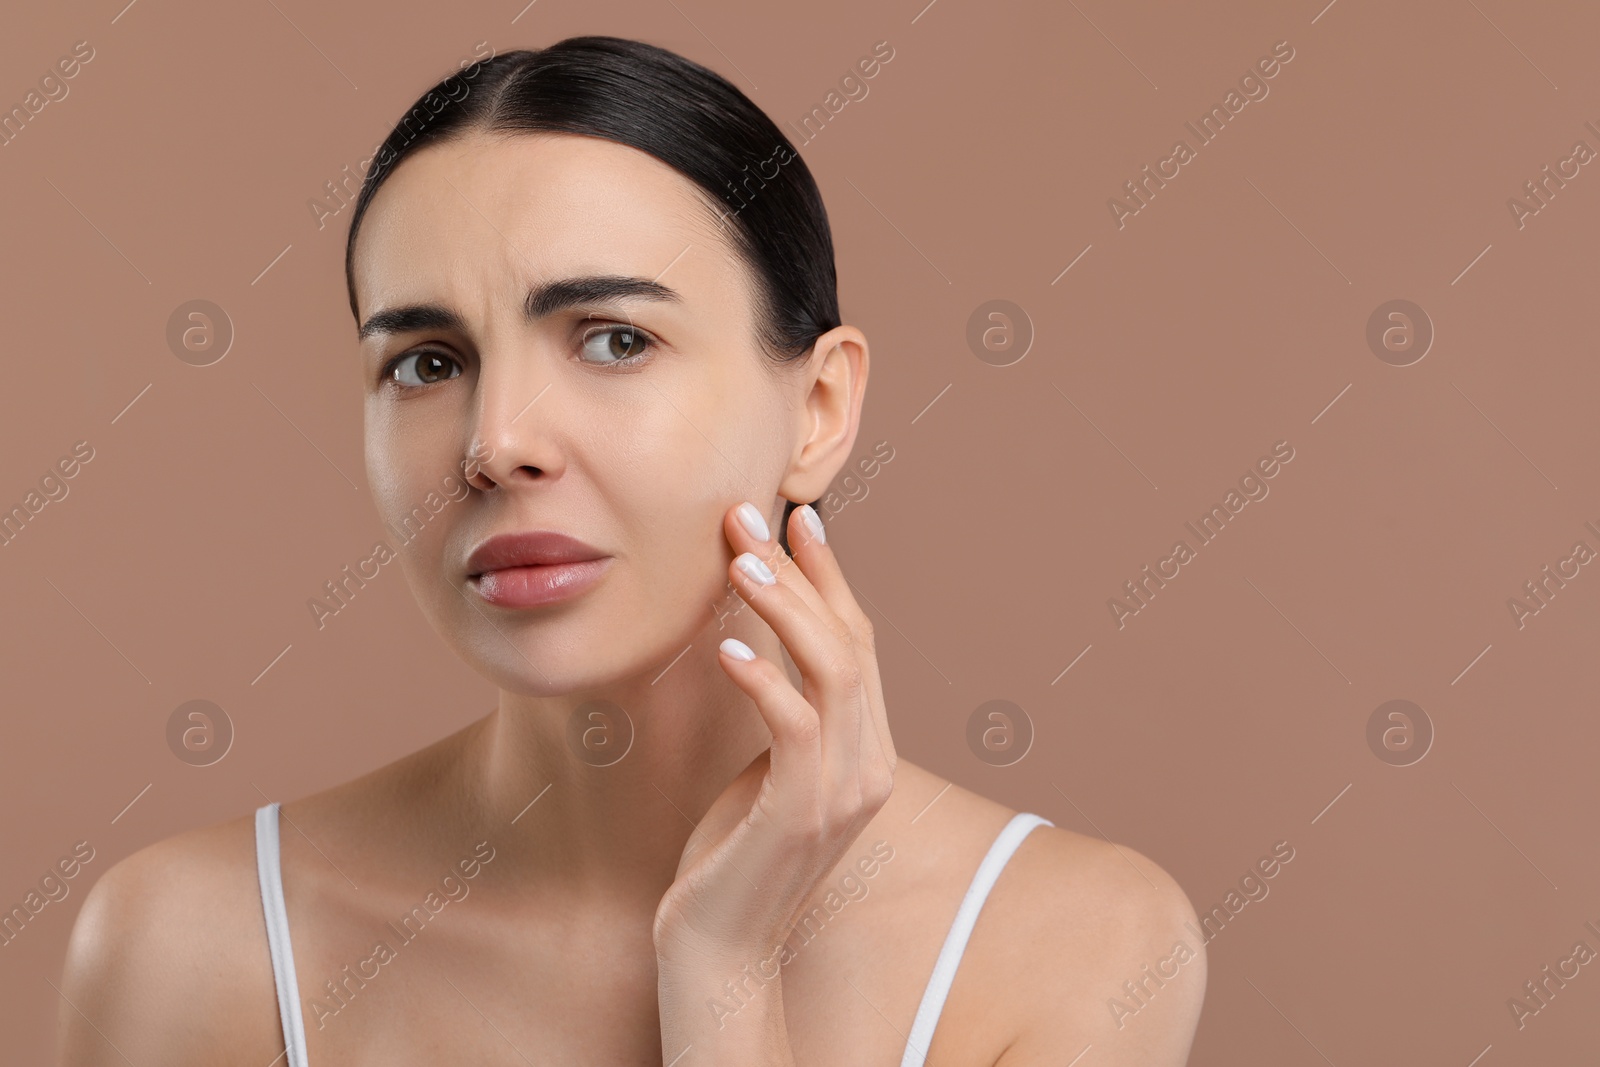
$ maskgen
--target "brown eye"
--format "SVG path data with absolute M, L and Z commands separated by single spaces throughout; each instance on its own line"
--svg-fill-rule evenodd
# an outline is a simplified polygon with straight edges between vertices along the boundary
M 636 327 L 618 324 L 594 330 L 584 335 L 582 349 L 587 355 L 602 357 L 585 360 L 603 365 L 611 365 L 637 361 L 647 353 L 654 339 Z
M 459 376 L 460 364 L 442 352 L 424 350 L 405 354 L 391 363 L 388 369 L 388 376 L 401 384 L 409 386 L 421 386 Z M 411 376 L 407 376 L 406 369 L 412 367 Z M 450 367 L 455 367 L 456 373 L 450 373 Z

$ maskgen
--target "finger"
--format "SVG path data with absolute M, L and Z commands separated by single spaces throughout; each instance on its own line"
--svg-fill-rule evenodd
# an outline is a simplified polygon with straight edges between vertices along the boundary
M 815 615 L 794 586 L 805 578 L 795 568 L 775 575 L 754 553 L 741 552 L 729 565 L 729 578 L 736 591 L 775 632 L 801 673 L 803 695 L 826 720 L 851 712 L 850 703 L 860 696 L 858 684 L 862 676 L 851 646 Z
M 739 866 L 767 874 L 762 884 L 764 902 L 777 904 L 790 918 L 814 885 L 819 867 L 830 869 L 865 822 L 858 805 L 838 803 L 838 785 L 827 777 L 824 724 L 816 709 L 802 699 L 782 667 L 758 656 L 735 637 L 722 641 L 720 659 L 726 672 L 756 703 L 775 738 L 765 764 L 759 756 L 716 803 L 740 806 L 730 795 L 750 796 L 750 787 L 759 782 L 753 801 L 743 801 L 742 808 L 757 823 L 764 814 L 784 821 L 783 833 L 740 833 L 737 827 L 730 836 L 741 840 Z M 729 878 L 730 893 L 742 887 Z
M 871 735 L 862 741 L 862 749 L 887 762 L 891 771 L 897 759 L 888 722 L 876 650 L 874 626 L 856 600 L 833 551 L 826 543 L 826 533 L 814 509 L 808 504 L 795 509 L 791 515 L 787 541 L 795 553 L 795 561 L 813 587 L 829 605 L 830 611 L 848 627 L 866 683 L 869 709 L 864 718 L 871 723 Z
M 798 817 L 817 808 L 822 780 L 821 722 L 817 710 L 802 697 L 780 665 L 755 654 L 748 646 L 734 637 L 722 641 L 718 659 L 731 680 L 752 699 L 774 739 L 770 757 L 770 777 L 785 806 L 794 805 L 782 814 Z
M 745 501 L 725 515 L 725 532 L 735 552 L 748 551 L 760 557 L 770 570 L 786 582 L 826 626 L 843 641 L 848 640 L 849 627 L 833 613 L 822 594 L 814 587 L 780 545 L 771 531 L 766 518 L 753 504 Z
M 830 549 L 818 546 L 814 531 L 820 531 L 822 525 L 809 505 L 795 510 L 790 520 L 788 543 L 796 554 L 793 561 L 776 546 L 764 519 L 748 501 L 729 512 L 728 537 L 735 547 L 742 545 L 767 560 L 771 551 L 788 566 L 774 568 L 780 584 L 791 586 L 826 624 L 852 659 L 847 688 L 859 692 L 856 699 L 847 701 L 848 713 L 834 714 L 825 701 L 820 704 L 824 722 L 824 764 L 841 800 L 847 804 L 886 796 L 895 761 L 875 655 L 871 648 L 871 626 L 851 595 Z M 857 616 L 853 626 L 840 618 L 811 579 L 812 573 L 831 578 L 837 591 L 834 598 Z
M 807 581 L 797 567 L 789 567 L 775 575 L 754 552 L 742 552 L 729 564 L 730 578 L 737 591 L 773 629 L 800 671 L 802 696 L 820 714 L 822 761 L 829 810 L 858 810 L 865 793 L 859 768 L 866 703 L 865 677 L 846 630 L 844 636 L 818 619 L 797 589 Z
M 828 606 L 829 612 L 845 624 L 854 635 L 865 640 L 867 647 L 871 648 L 872 625 L 855 599 L 832 550 L 826 543 L 826 533 L 814 509 L 807 503 L 793 510 L 789 520 L 788 542 L 795 554 L 794 559 L 811 585 Z
M 745 501 L 725 514 L 725 532 L 736 553 L 754 555 L 777 580 L 775 587 L 787 591 L 795 597 L 803 610 L 798 613 L 800 621 L 821 630 L 821 635 L 811 631 L 795 635 L 803 644 L 817 638 L 809 667 L 813 679 L 822 680 L 830 667 L 838 670 L 850 649 L 850 628 L 835 616 L 801 569 L 786 555 L 773 537 L 765 519 L 751 503 Z M 801 663 L 799 655 L 803 649 L 790 639 L 790 634 L 758 607 L 758 611 L 773 627 L 804 675 L 808 673 L 808 665 Z M 731 580 L 737 591 L 753 604 L 750 593 L 761 588 L 758 581 L 740 582 L 742 571 Z M 821 639 L 823 635 L 833 638 L 831 642 Z M 740 563 L 737 554 L 733 565 Z

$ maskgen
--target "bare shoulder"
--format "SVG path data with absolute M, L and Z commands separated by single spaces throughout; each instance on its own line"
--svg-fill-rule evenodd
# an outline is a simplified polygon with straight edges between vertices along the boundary
M 147 846 L 115 864 L 92 885 L 72 929 L 59 988 L 58 1042 L 62 1067 L 137 1063 L 262 1065 L 283 1049 L 256 873 L 253 818 L 245 817 L 180 834 Z
M 1030 833 L 1011 861 L 1003 903 L 1020 926 L 1004 946 L 1019 1010 L 1016 1036 L 995 1067 L 1067 1062 L 1092 1044 L 1096 1064 L 1180 1067 L 1186 1063 L 1207 985 L 1205 948 L 1190 899 L 1167 871 L 1135 849 L 1058 827 L 1040 825 Z
M 1206 988 L 1205 945 L 1189 927 L 1199 925 L 1187 895 L 1168 872 L 1136 849 L 1049 824 L 1031 827 L 1002 867 L 978 913 L 929 1048 L 929 1062 L 1005 1067 L 1061 1067 L 1092 1047 L 1082 1062 L 1109 1067 L 1181 1067 L 1186 1063 Z M 1019 812 L 901 760 L 887 814 L 886 833 L 912 819 L 939 830 L 906 853 L 918 892 L 882 924 L 910 940 L 931 929 L 941 939 L 984 853 Z M 912 967 L 916 992 L 922 992 L 937 945 L 927 947 L 927 962 Z

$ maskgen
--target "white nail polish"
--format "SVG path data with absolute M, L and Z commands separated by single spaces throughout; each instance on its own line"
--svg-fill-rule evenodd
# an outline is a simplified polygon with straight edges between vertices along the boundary
M 753 581 L 763 586 L 769 586 L 775 583 L 775 576 L 763 561 L 752 553 L 744 552 L 735 561 L 741 570 Z
M 743 642 L 735 638 L 727 638 L 720 645 L 721 650 L 736 659 L 743 661 L 749 661 L 755 658 L 755 653 Z
M 770 540 L 770 530 L 763 517 L 753 504 L 744 501 L 736 510 L 736 514 L 743 526 L 751 536 L 763 542 Z
M 802 522 L 809 533 L 820 543 L 826 544 L 825 532 L 820 518 L 810 504 L 806 504 L 798 508 Z

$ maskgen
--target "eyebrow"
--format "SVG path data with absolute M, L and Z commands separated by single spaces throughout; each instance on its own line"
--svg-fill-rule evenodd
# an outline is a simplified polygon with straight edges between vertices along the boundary
M 530 322 L 547 317 L 563 309 L 617 299 L 632 298 L 681 303 L 683 298 L 678 291 L 649 279 L 614 275 L 593 275 L 558 279 L 538 285 L 528 292 L 523 305 L 524 318 Z M 358 340 L 363 341 L 372 336 L 429 330 L 452 330 L 466 333 L 466 322 L 454 309 L 438 304 L 423 303 L 403 306 L 376 312 L 358 328 Z

